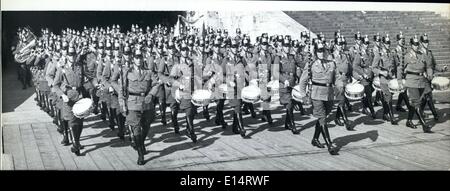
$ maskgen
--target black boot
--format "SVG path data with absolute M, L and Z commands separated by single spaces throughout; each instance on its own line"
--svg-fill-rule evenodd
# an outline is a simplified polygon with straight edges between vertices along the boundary
M 136 140 L 136 149 L 138 153 L 138 156 L 137 165 L 144 165 L 144 153 L 141 139 L 142 139 L 142 136 L 140 135 L 138 135 L 134 137 L 134 140 Z
M 80 132 L 78 132 L 80 127 L 76 127 L 78 128 L 72 128 L 73 143 L 71 148 L 71 152 L 73 152 L 76 156 L 80 156 L 81 145 L 79 142 L 80 135 L 79 137 Z
M 193 121 L 193 117 L 195 116 L 191 115 L 186 115 L 186 120 L 187 126 L 186 131 L 187 135 L 192 141 L 192 142 L 196 143 L 197 142 L 197 138 L 194 130 Z
M 349 131 L 353 131 L 354 129 L 352 125 L 351 125 L 349 120 L 348 119 L 347 114 L 343 106 L 339 106 L 338 109 L 339 109 L 341 114 L 344 121 L 344 124 L 347 130 Z
M 125 118 L 120 112 L 117 116 L 118 127 L 118 131 L 117 136 L 118 136 L 120 140 L 125 140 L 124 134 L 125 124 Z
M 433 115 L 435 121 L 439 121 L 439 114 L 437 112 L 432 98 L 430 94 L 429 100 L 428 98 L 427 102 L 429 107 Z
M 412 129 L 416 129 L 417 128 L 415 124 L 412 121 L 413 118 L 415 113 L 415 108 L 411 107 L 408 107 L 408 115 L 407 119 L 406 126 L 412 128 Z
M 406 96 L 405 92 L 401 92 L 398 97 L 398 98 L 396 106 L 396 111 L 401 112 L 406 112 L 406 111 L 402 106 L 402 101 L 405 101 L 406 103 L 404 96 Z
M 176 111 L 171 111 L 171 117 L 172 123 L 174 130 L 175 133 L 178 134 L 179 134 L 179 128 L 178 124 L 177 117 L 178 112 Z
M 204 106 L 203 109 L 202 114 L 203 112 L 203 117 L 208 121 L 210 121 L 210 118 L 208 106 Z
M 419 121 L 421 123 L 424 133 L 432 133 L 431 129 L 432 127 L 426 124 L 422 115 L 420 112 L 420 109 L 419 108 L 415 108 L 417 109 L 415 110 L 417 115 L 418 115 Z
M 321 131 L 321 129 L 318 121 L 316 121 L 314 134 L 313 138 L 311 142 L 312 145 L 319 148 L 324 148 L 326 147 L 321 144 L 323 143 L 320 143 L 319 139 L 318 139 L 320 135 Z
M 110 108 L 109 111 L 110 115 L 109 116 L 109 126 L 111 130 L 114 130 L 115 128 L 116 123 L 115 120 L 117 118 L 116 109 Z
M 293 134 L 298 134 L 301 132 L 296 128 L 294 119 L 292 113 L 288 110 L 290 109 L 286 109 L 287 113 L 286 111 L 287 118 L 288 118 L 290 119 L 286 121 L 288 121 L 288 126 L 290 130 L 291 130 Z
M 352 106 L 347 98 L 343 98 L 345 99 L 345 104 L 347 108 L 348 111 L 351 112 L 353 111 Z
M 53 104 L 51 100 L 49 100 L 49 105 L 48 103 L 50 110 L 49 115 L 51 115 L 49 116 L 53 118 L 55 115 L 55 110 Z
M 245 115 L 246 115 L 250 114 L 249 107 L 249 105 L 251 104 L 247 103 L 242 104 L 244 105 L 242 111 Z
M 300 113 L 301 115 L 305 115 L 306 113 L 302 103 L 296 103 L 299 105 Z
M 246 132 L 243 121 L 242 114 L 243 113 L 239 113 L 235 116 L 237 116 L 237 126 L 239 130 L 239 132 L 241 136 L 241 137 L 245 137 Z
M 266 109 L 265 111 L 264 109 L 261 113 L 261 121 L 265 122 L 268 121 L 267 116 L 266 112 L 267 113 Z
M 334 121 L 336 125 L 340 126 L 344 126 L 344 125 L 340 120 L 341 115 L 342 115 L 341 111 L 339 107 L 337 107 L 337 108 Z
M 249 104 L 249 107 L 248 105 L 250 112 L 252 118 L 256 118 L 256 113 L 254 109 L 254 105 L 253 104 Z
M 62 125 L 63 135 L 63 140 L 61 142 L 62 145 L 66 146 L 70 145 L 69 138 L 69 132 L 68 121 L 66 121 L 64 120 L 62 124 L 60 125 Z
M 330 137 L 328 129 L 329 128 L 325 125 L 320 125 L 320 126 L 322 130 L 322 134 L 324 139 L 329 152 L 332 155 L 338 155 L 338 152 L 336 147 L 334 146 L 333 145 L 331 140 Z
M 273 124 L 273 120 L 271 116 L 271 112 L 272 111 L 268 110 L 267 109 L 266 114 L 267 121 L 269 125 Z
M 390 118 L 388 114 L 389 113 L 388 111 L 388 107 L 386 102 L 384 101 L 382 101 L 383 113 L 383 117 L 382 117 L 384 121 L 390 121 Z
M 160 104 L 160 106 L 159 110 L 160 108 L 161 122 L 164 126 L 167 125 L 166 116 L 166 108 L 167 107 L 163 106 L 163 104 Z
M 399 122 L 395 121 L 393 111 L 392 102 L 391 102 L 387 104 L 388 112 L 390 119 L 391 124 L 394 125 L 398 125 L 398 123 Z
M 101 114 L 100 118 L 104 121 L 106 121 L 106 116 L 108 112 L 107 106 L 105 102 L 101 102 L 100 106 L 101 108 Z
M 240 133 L 238 127 L 237 115 L 234 111 L 233 113 L 233 120 L 232 127 L 232 131 L 234 134 L 238 134 Z
M 374 110 L 373 106 L 371 102 L 369 102 L 368 105 L 369 111 L 370 109 L 371 117 L 374 119 L 376 119 L 376 112 Z

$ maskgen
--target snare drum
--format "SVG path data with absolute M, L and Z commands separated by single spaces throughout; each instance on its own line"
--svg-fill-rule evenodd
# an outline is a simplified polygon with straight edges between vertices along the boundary
M 375 90 L 377 91 L 381 91 L 380 78 L 379 77 L 375 77 L 373 80 L 373 81 L 372 85 Z
M 403 85 L 401 89 L 398 84 L 398 80 L 397 79 L 393 79 L 389 81 L 388 86 L 390 92 L 393 93 L 400 93 L 404 91 L 404 87 L 405 81 L 403 78 L 402 83 Z
M 202 89 L 198 90 L 195 90 L 193 93 L 191 101 L 193 104 L 194 105 L 199 107 L 206 106 L 210 103 L 211 98 L 212 94 L 211 91 Z
M 255 104 L 256 103 L 260 100 L 261 91 L 259 87 L 253 85 L 249 85 L 251 86 L 244 87 L 241 92 L 241 98 L 243 102 Z
M 306 95 L 302 95 L 300 92 L 300 85 L 297 85 L 293 87 L 292 96 L 293 99 L 298 102 L 303 102 L 303 98 L 304 99 Z
M 432 83 L 432 85 L 434 89 L 439 91 L 448 90 L 450 86 L 449 87 L 450 81 L 448 78 L 444 77 L 434 77 L 431 83 Z
M 81 99 L 75 103 L 72 109 L 74 116 L 81 119 L 85 118 L 89 116 L 93 110 L 93 103 L 92 99 L 88 98 L 85 98 Z
M 353 100 L 359 100 L 363 98 L 364 96 L 364 86 L 362 84 L 358 83 L 354 83 L 350 84 L 347 84 L 345 87 L 345 95 L 348 99 Z

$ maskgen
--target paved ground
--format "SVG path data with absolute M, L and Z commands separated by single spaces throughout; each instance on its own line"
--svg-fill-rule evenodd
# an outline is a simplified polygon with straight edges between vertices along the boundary
M 276 122 L 271 127 L 247 116 L 245 120 L 250 138 L 243 139 L 238 135 L 232 134 L 230 128 L 223 131 L 220 126 L 215 126 L 213 120 L 207 122 L 199 115 L 195 121 L 199 141 L 195 145 L 186 136 L 174 134 L 172 128 L 163 126 L 158 121 L 154 123 L 146 141 L 146 147 L 149 152 L 145 157 L 146 163 L 143 167 L 136 165 L 137 153 L 129 146 L 129 142 L 124 142 L 116 137 L 116 131 L 112 131 L 96 116 L 91 116 L 85 120 L 81 141 L 85 148 L 79 158 L 70 152 L 70 146 L 66 147 L 60 144 L 61 136 L 56 130 L 56 126 L 51 123 L 51 118 L 36 106 L 32 89 L 22 90 L 16 79 L 15 72 L 10 70 L 3 71 L 2 116 L 3 150 L 2 169 L 29 170 L 450 170 L 450 125 L 449 118 L 450 104 L 436 104 L 442 119 L 436 123 L 428 116 L 428 123 L 433 124 L 433 134 L 423 134 L 420 129 L 413 130 L 405 126 L 406 113 L 401 113 L 399 125 L 393 126 L 379 119 L 374 120 L 357 112 L 349 113 L 349 118 L 356 126 L 356 131 L 347 131 L 344 127 L 336 126 L 330 121 L 330 136 L 340 148 L 340 155 L 331 157 L 325 149 L 314 148 L 310 143 L 314 129 L 314 121 L 310 115 L 302 116 L 296 112 L 296 123 L 303 128 L 300 135 L 295 135 L 283 128 L 283 113 L 277 113 L 273 115 Z M 225 112 L 227 121 L 231 124 L 230 112 L 228 108 Z M 185 124 L 182 114 L 178 117 L 183 128 Z M 378 117 L 381 117 L 381 107 L 376 107 Z M 359 111 L 360 104 L 354 105 Z

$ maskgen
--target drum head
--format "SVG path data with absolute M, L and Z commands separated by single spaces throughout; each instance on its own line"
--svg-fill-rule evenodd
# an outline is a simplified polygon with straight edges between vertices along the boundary
M 209 90 L 205 90 L 201 89 L 203 90 L 195 90 L 192 96 L 193 99 L 200 100 L 210 99 L 212 94 Z

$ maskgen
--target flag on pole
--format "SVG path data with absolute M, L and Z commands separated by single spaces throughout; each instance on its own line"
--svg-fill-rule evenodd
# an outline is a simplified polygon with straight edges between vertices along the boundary
M 174 29 L 174 35 L 175 37 L 179 37 L 180 35 L 180 17 L 178 17 L 178 19 Z

